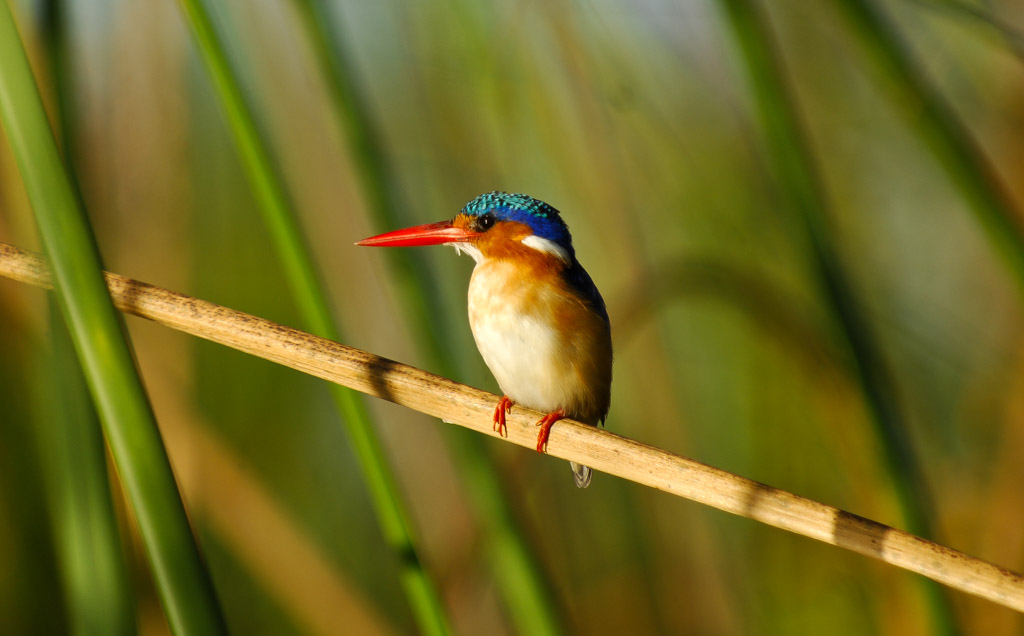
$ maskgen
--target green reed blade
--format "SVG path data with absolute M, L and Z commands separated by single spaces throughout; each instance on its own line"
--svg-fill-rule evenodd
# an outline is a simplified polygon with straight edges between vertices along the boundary
M 270 146 L 259 129 L 235 72 L 229 63 L 222 39 L 215 29 L 208 6 L 201 0 L 181 0 L 182 7 L 225 114 L 245 172 L 284 269 L 285 278 L 296 300 L 301 318 L 310 332 L 334 340 L 341 340 L 341 333 L 330 313 L 326 292 L 299 224 L 283 178 L 274 162 Z M 330 389 L 359 460 L 385 538 L 399 560 L 401 571 L 400 579 L 418 624 L 426 634 L 443 634 L 449 631 L 447 614 L 435 586 L 418 558 L 407 506 L 401 497 L 393 470 L 383 450 L 363 400 L 352 391 L 332 384 Z
M 967 128 L 942 96 L 930 83 L 895 26 L 882 10 L 867 0 L 835 0 L 840 14 L 886 80 L 886 94 L 904 111 L 908 121 L 917 131 L 958 189 L 1024 292 L 1024 225 L 1001 178 Z
M 171 630 L 179 634 L 218 634 L 226 631 L 216 596 L 194 540 L 155 421 L 117 315 L 111 303 L 102 274 L 99 255 L 86 218 L 68 180 L 8 3 L 0 7 L 0 114 L 34 212 L 53 277 L 58 302 L 69 329 L 115 461 L 134 512 Z
M 475 437 L 448 434 L 445 439 L 451 447 L 483 534 L 487 539 L 485 547 L 493 576 L 513 622 L 521 634 L 557 634 L 563 632 L 551 585 L 506 502 L 495 466 L 489 459 L 483 442 Z M 359 169 L 361 183 L 368 196 L 370 211 L 377 218 L 379 232 L 402 226 L 398 182 L 384 155 L 378 128 L 342 47 L 329 27 L 330 19 L 326 5 L 319 0 L 297 0 L 295 4 L 333 100 L 333 110 L 349 141 L 349 151 Z M 434 292 L 436 285 L 421 262 L 423 258 L 414 250 L 388 250 L 386 255 L 407 315 L 422 318 L 405 322 L 414 333 L 414 339 L 442 375 L 455 377 L 455 365 L 445 352 L 455 348 L 445 344 L 450 312 L 436 302 L 440 295 Z
M 850 371 L 868 405 L 876 435 L 883 450 L 883 464 L 892 481 L 908 530 L 935 539 L 938 525 L 934 516 L 932 498 L 922 467 L 899 410 L 899 400 L 878 344 L 856 300 L 847 274 L 838 254 L 828 216 L 829 205 L 818 176 L 818 168 L 807 143 L 797 109 L 786 87 L 786 79 L 765 17 L 755 3 L 744 0 L 725 0 L 724 6 L 742 55 L 763 129 L 774 175 L 802 221 L 811 258 L 822 294 L 852 356 Z M 942 590 L 931 581 L 922 581 L 930 600 L 936 626 L 947 632 L 953 631 L 951 614 Z

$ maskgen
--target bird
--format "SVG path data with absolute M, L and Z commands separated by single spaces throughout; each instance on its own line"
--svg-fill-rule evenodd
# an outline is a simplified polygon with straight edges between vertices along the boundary
M 610 323 L 605 303 L 589 274 L 577 259 L 568 227 L 555 207 L 527 195 L 495 191 L 475 197 L 450 220 L 392 231 L 358 241 L 355 245 L 400 247 L 405 246 L 449 245 L 475 259 L 468 290 L 469 322 L 477 348 L 504 394 L 494 409 L 493 430 L 507 438 L 506 416 L 515 404 L 545 413 L 539 425 L 537 452 L 545 452 L 552 424 L 565 417 L 592 425 L 604 424 L 610 407 L 613 356 Z M 575 485 L 585 489 L 592 480 L 592 468 L 570 461 Z

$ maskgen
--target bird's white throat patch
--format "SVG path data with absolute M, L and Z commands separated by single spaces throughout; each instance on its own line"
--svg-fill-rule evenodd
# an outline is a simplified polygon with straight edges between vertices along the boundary
M 472 257 L 477 264 L 483 261 L 483 256 L 480 250 L 474 245 L 467 243 L 456 243 L 449 243 L 449 245 L 453 247 L 458 254 L 466 253 Z
M 569 253 L 564 248 L 553 241 L 535 235 L 531 235 L 522 239 L 522 243 L 536 250 L 554 255 L 565 263 L 570 263 L 570 258 Z

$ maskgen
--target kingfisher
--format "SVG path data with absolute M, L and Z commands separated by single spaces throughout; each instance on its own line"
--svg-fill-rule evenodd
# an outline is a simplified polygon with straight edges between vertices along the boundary
M 407 246 L 450 245 L 476 261 L 468 289 L 469 321 L 476 345 L 504 394 L 494 409 L 493 430 L 506 437 L 506 416 L 515 404 L 546 413 L 538 422 L 537 452 L 545 452 L 552 424 L 566 417 L 591 425 L 603 424 L 609 412 L 613 354 L 609 320 L 604 300 L 587 272 L 577 259 L 568 227 L 554 207 L 527 195 L 493 192 L 476 197 L 450 220 L 393 231 L 356 242 L 364 246 Z M 592 479 L 592 468 L 570 461 L 576 486 L 586 488 Z

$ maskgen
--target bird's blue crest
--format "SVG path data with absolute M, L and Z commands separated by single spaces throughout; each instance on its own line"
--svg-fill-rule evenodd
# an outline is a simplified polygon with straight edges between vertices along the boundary
M 513 221 L 522 223 L 530 227 L 536 236 L 553 241 L 573 255 L 572 240 L 568 227 L 562 219 L 558 210 L 546 203 L 524 194 L 507 193 L 495 191 L 477 197 L 470 202 L 460 212 L 472 216 L 478 216 L 491 212 L 498 221 Z

